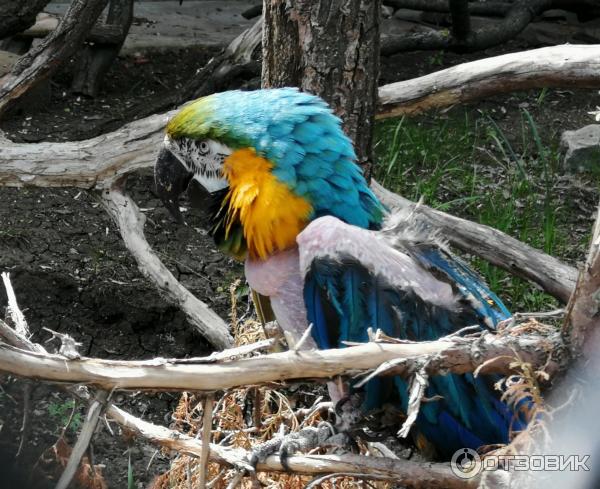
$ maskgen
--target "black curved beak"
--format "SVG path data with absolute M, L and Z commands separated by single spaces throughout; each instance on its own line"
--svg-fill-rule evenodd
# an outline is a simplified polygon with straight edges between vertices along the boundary
M 180 224 L 184 224 L 184 220 L 179 208 L 179 197 L 187 188 L 193 175 L 184 166 L 168 149 L 162 148 L 159 154 L 154 168 L 156 192 L 174 219 Z

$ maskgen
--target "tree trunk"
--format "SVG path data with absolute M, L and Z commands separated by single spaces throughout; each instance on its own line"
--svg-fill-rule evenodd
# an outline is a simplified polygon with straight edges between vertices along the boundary
M 321 96 L 332 106 L 336 114 L 342 118 L 345 131 L 354 142 L 359 162 L 369 177 L 372 164 L 372 138 L 377 97 L 377 85 L 379 69 L 380 0 L 332 0 L 328 2 L 317 2 L 306 0 L 298 0 L 291 5 L 283 0 L 264 0 L 263 62 L 262 77 L 263 87 L 297 86 L 304 90 Z
M 72 84 L 72 91 L 92 97 L 97 96 L 103 77 L 110 67 L 118 54 L 129 30 L 133 17 L 133 0 L 111 0 L 106 20 L 107 25 L 119 27 L 110 43 L 86 44 L 79 54 Z
M 37 14 L 44 9 L 49 0 L 0 0 L 0 39 L 16 34 L 25 30 L 35 23 Z
M 50 76 L 67 60 L 74 54 L 100 14 L 107 0 L 73 0 L 67 11 L 56 29 L 36 47 L 20 58 L 9 73 L 0 79 L 0 115 L 14 102 L 33 87 Z

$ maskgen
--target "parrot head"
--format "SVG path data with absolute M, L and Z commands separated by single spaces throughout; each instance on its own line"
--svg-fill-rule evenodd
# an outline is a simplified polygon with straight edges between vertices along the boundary
M 250 91 L 232 91 L 215 94 L 195 100 L 183 108 L 168 122 L 164 142 L 155 165 L 155 178 L 157 193 L 167 208 L 179 222 L 183 221 L 179 207 L 179 197 L 193 183 L 198 184 L 211 196 L 207 201 L 213 226 L 211 231 L 218 245 L 227 252 L 241 258 L 249 254 L 251 258 L 261 259 L 294 246 L 296 237 L 312 219 L 330 214 L 348 223 L 375 230 L 381 225 L 384 209 L 369 188 L 358 165 L 351 141 L 342 131 L 341 122 L 321 98 L 290 88 Z

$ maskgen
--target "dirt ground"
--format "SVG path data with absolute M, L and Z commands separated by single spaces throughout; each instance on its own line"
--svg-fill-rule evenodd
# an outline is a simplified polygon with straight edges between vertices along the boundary
M 17 297 L 32 329 L 34 341 L 56 343 L 44 328 L 73 335 L 81 344 L 81 354 L 103 358 L 138 359 L 165 356 L 201 355 L 210 351 L 205 341 L 188 325 L 182 313 L 165 302 L 139 272 L 115 228 L 94 194 L 76 189 L 0 189 L 0 270 L 10 272 Z M 161 97 L 180 87 L 213 54 L 208 50 L 188 49 L 169 53 L 120 58 L 107 77 L 103 91 L 97 99 L 87 99 L 70 93 L 68 69 L 52 81 L 52 101 L 39 112 L 14 114 L 0 126 L 11 139 L 25 142 L 75 140 L 102 133 L 128 122 L 128 108 L 155 97 Z M 184 285 L 226 319 L 230 305 L 228 286 L 243 274 L 241 265 L 219 254 L 205 232 L 201 216 L 191 217 L 188 228 L 174 225 L 152 191 L 152 176 L 145 173 L 129 180 L 130 192 L 147 216 L 146 233 L 151 244 Z M 34 475 L 22 487 L 52 487 L 53 470 L 39 456 L 54 443 L 72 413 L 69 398 L 54 386 L 32 384 L 30 434 L 17 464 L 13 461 L 19 445 L 25 382 L 0 375 L 0 488 L 12 488 L 23 474 Z M 168 468 L 169 456 L 138 440 L 130 446 L 113 425 L 113 435 L 105 424 L 93 442 L 94 463 L 104 466 L 103 473 L 110 489 L 125 487 L 130 456 L 137 487 L 146 487 L 153 477 Z M 546 109 L 537 110 L 536 120 L 545 130 L 573 129 L 592 122 L 585 112 L 595 107 L 596 92 L 553 91 Z M 467 59 L 456 54 L 435 58 L 435 53 L 411 53 L 382 60 L 382 84 L 434 71 Z M 116 403 L 149 421 L 167 425 L 179 394 L 162 393 L 154 395 L 116 395 Z M 486 107 L 516 106 L 538 96 L 533 93 L 494 98 L 485 102 Z M 513 122 L 499 111 L 499 124 L 508 129 Z M 72 421 L 66 436 L 72 442 L 77 423 Z M 526 47 L 514 42 L 502 50 L 513 51 Z M 0 307 L 7 303 L 3 288 L 0 294 Z M 491 50 L 474 57 L 485 57 L 501 50 Z M 81 416 L 85 406 L 77 406 L 74 411 Z

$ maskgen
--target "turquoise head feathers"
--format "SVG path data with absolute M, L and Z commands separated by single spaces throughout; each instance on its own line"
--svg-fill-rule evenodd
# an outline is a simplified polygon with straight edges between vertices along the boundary
M 340 121 L 322 99 L 293 88 L 250 91 L 229 91 L 204 97 L 185 106 L 167 125 L 167 136 L 173 140 L 209 140 L 218 142 L 234 151 L 246 148 L 253 148 L 258 155 L 273 163 L 272 174 L 296 195 L 307 200 L 313 209 L 311 219 L 326 215 L 333 215 L 350 224 L 365 228 L 376 229 L 380 227 L 384 211 L 382 206 L 369 188 L 360 168 L 355 164 L 356 158 L 351 141 L 343 132 Z

